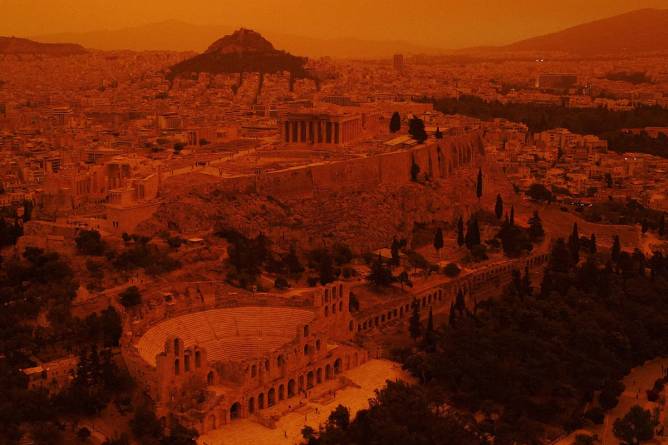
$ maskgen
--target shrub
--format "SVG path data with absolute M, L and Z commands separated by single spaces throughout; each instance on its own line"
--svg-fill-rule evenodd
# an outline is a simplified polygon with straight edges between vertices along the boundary
M 459 267 L 454 263 L 449 263 L 444 267 L 443 272 L 444 274 L 450 277 L 455 277 L 459 275 L 461 271 Z
M 588 410 L 585 414 L 585 418 L 589 419 L 592 422 L 597 425 L 599 425 L 603 424 L 604 420 L 604 412 L 601 407 L 596 406 Z
M 278 276 L 275 280 L 274 284 L 275 288 L 280 289 L 286 289 L 290 286 L 286 278 Z
M 123 306 L 127 308 L 139 305 L 142 301 L 142 297 L 141 294 L 136 286 L 131 286 L 119 294 L 120 301 Z

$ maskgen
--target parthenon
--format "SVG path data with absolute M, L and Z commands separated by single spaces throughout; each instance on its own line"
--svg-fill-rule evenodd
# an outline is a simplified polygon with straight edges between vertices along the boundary
M 301 144 L 323 144 L 344 145 L 353 142 L 362 136 L 363 128 L 363 120 L 361 115 L 318 113 L 291 113 L 286 115 L 281 123 L 281 139 L 284 143 Z

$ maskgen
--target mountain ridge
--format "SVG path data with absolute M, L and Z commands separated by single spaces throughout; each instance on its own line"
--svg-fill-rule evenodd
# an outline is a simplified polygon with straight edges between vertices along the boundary
M 6 37 L 0 36 L 0 54 L 41 54 L 59 56 L 63 56 L 87 53 L 86 49 L 82 45 L 71 43 L 46 43 L 24 38 L 16 37 Z
M 131 50 L 138 51 L 157 50 L 164 51 L 203 52 L 211 42 L 223 35 L 232 33 L 237 27 L 226 25 L 196 25 L 178 20 L 168 20 L 160 22 L 125 28 L 74 33 L 62 33 L 41 35 L 34 38 L 49 42 L 78 41 L 86 47 L 101 50 Z M 391 41 L 379 41 L 351 38 L 330 39 L 296 35 L 257 29 L 276 46 L 292 53 L 312 57 L 328 56 L 338 58 L 373 58 L 388 57 L 395 53 L 416 54 L 444 54 L 447 50 L 399 40 Z
M 668 9 L 643 8 L 625 13 L 579 24 L 562 30 L 521 40 L 507 45 L 470 48 L 461 51 L 466 52 L 557 52 L 586 56 L 613 54 L 618 55 L 637 54 L 668 51 Z

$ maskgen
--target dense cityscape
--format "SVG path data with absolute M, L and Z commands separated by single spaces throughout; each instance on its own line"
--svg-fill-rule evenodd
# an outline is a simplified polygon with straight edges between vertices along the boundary
M 72 41 L 45 41 L 9 36 L 0 40 L 0 444 L 210 445 L 245 444 L 513 444 L 560 445 L 668 443 L 665 386 L 668 381 L 668 232 L 668 40 L 635 30 L 668 18 L 668 10 L 640 10 L 503 47 L 359 57 L 304 56 L 276 46 L 260 32 L 242 27 L 219 36 L 202 51 L 93 49 Z M 595 36 L 577 52 L 568 36 L 599 32 L 606 24 L 639 36 L 620 50 L 595 47 Z

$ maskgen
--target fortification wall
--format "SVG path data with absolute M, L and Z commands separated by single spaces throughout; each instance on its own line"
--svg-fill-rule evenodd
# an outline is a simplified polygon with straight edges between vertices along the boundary
M 296 168 L 274 172 L 264 173 L 256 176 L 256 191 L 260 194 L 282 196 L 303 196 L 307 197 L 313 195 L 313 179 L 311 166 L 302 168 Z
M 379 166 L 379 182 L 382 184 L 391 184 L 402 185 L 408 183 L 410 180 L 411 154 L 408 150 L 401 152 L 396 152 L 380 155 L 377 158 Z
M 346 191 L 364 191 L 381 184 L 403 185 L 411 180 L 411 169 L 413 162 L 419 166 L 421 175 L 427 175 L 431 178 L 446 178 L 454 168 L 471 164 L 480 153 L 481 140 L 479 134 L 472 133 L 466 135 L 449 137 L 407 150 L 349 160 L 311 165 L 257 175 L 256 191 L 261 194 L 280 196 L 311 196 L 319 191 L 333 192 Z
M 312 171 L 314 189 L 321 191 L 351 191 L 362 190 L 374 187 L 380 182 L 380 166 L 376 157 L 363 158 L 325 164 L 310 167 Z

